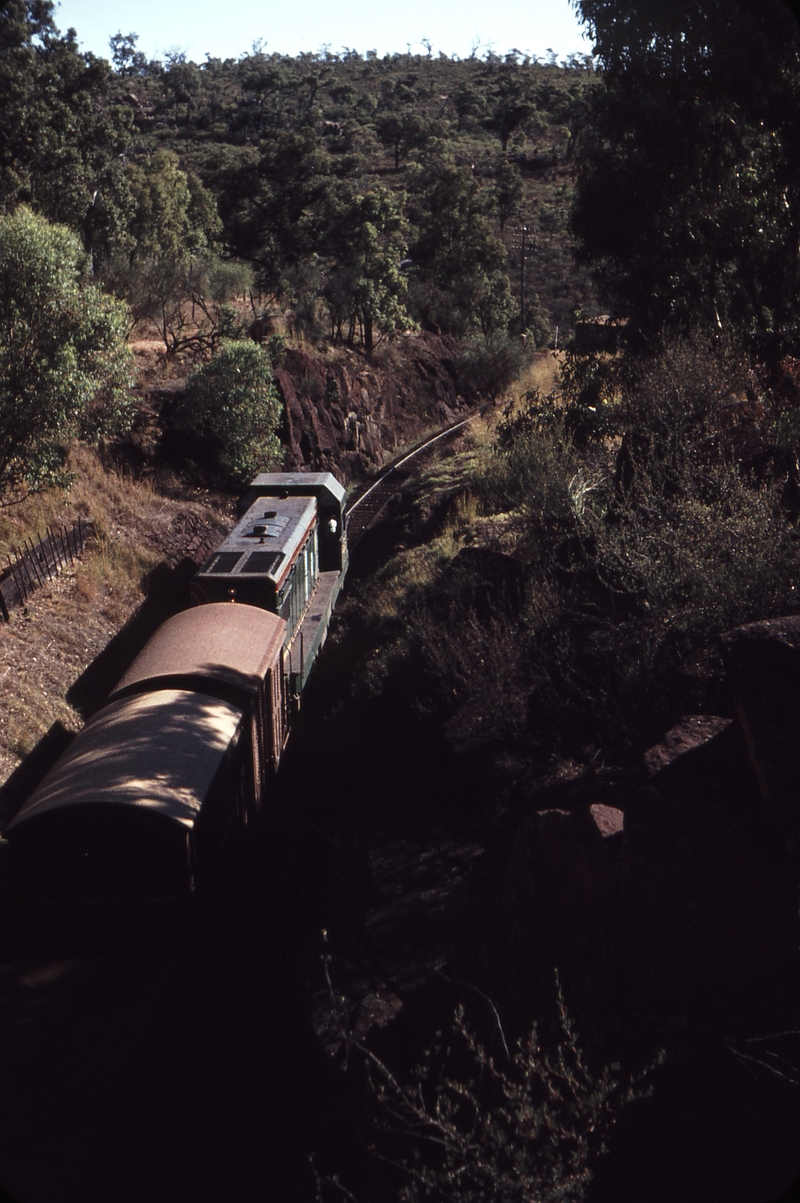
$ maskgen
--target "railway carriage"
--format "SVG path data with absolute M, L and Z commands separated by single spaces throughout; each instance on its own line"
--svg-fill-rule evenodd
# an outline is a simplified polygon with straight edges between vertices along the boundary
M 91 719 L 6 830 L 19 895 L 35 901 L 189 897 L 199 881 L 211 879 L 213 863 L 230 832 L 256 818 L 278 763 L 287 735 L 284 671 L 285 622 L 276 616 L 244 605 L 216 605 L 177 614 L 160 628 L 113 691 L 108 704 Z
M 276 771 L 289 731 L 285 640 L 287 624 L 276 615 L 238 604 L 213 604 L 179 613 L 163 623 L 109 695 L 109 701 L 166 688 L 184 688 L 240 707 L 245 716 L 244 745 L 240 759 L 245 777 L 239 815 L 244 824 L 258 815 Z
M 82 731 L 7 829 L 15 887 L 20 900 L 35 903 L 174 898 L 191 894 L 196 886 L 199 826 L 217 828 L 235 766 L 243 719 L 242 710 L 200 694 L 175 689 L 124 699 L 102 709 Z

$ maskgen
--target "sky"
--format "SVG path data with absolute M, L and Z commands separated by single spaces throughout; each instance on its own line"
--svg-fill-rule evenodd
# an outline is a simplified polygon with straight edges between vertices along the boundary
M 432 52 L 467 57 L 474 51 L 481 57 L 490 49 L 501 55 L 514 49 L 546 59 L 548 50 L 554 51 L 558 60 L 592 51 L 568 0 L 437 0 L 404 0 L 390 4 L 385 0 L 351 0 L 343 5 L 326 0 L 274 0 L 268 4 L 249 0 L 113 0 L 56 0 L 55 21 L 62 32 L 74 27 L 81 48 L 110 60 L 109 39 L 116 32 L 139 34 L 138 49 L 149 58 L 163 59 L 167 52 L 178 50 L 199 64 L 209 57 L 226 59 L 249 53 L 260 39 L 264 52 L 292 55 L 324 49 L 340 54 L 346 46 L 360 53 L 375 49 L 379 55 L 397 52 L 427 53 L 423 38 L 431 43 Z

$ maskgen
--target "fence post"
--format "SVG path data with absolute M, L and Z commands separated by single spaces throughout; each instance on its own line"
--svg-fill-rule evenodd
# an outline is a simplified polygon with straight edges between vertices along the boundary
M 33 589 L 35 591 L 36 587 L 42 583 L 31 551 L 27 540 L 23 540 L 22 551 L 23 561 Z
M 12 545 L 12 550 L 15 556 L 16 562 L 21 578 L 26 579 L 26 598 L 36 588 L 27 564 L 25 562 L 24 555 L 21 554 L 18 548 Z
M 40 586 L 44 584 L 44 579 L 39 567 L 35 548 L 30 539 L 31 538 L 27 538 L 28 552 L 29 561 L 33 568 L 37 581 Z
M 22 585 L 22 594 L 26 601 L 30 591 L 30 582 L 27 577 L 17 549 L 13 544 L 12 547 L 12 552 L 14 556 L 14 563 L 15 571 Z
M 61 565 L 60 559 L 58 552 L 57 545 L 53 537 L 52 527 L 48 526 L 47 530 L 49 543 L 53 558 L 53 562 L 54 568 L 60 571 Z
M 20 600 L 23 601 L 27 599 L 27 593 L 24 588 L 24 584 L 20 578 L 17 569 L 12 561 L 11 556 L 7 555 L 10 571 L 16 585 Z
M 47 551 L 46 540 L 46 536 L 41 536 L 38 541 L 36 547 L 36 553 L 39 565 L 42 569 L 43 573 L 46 573 L 48 580 L 52 581 L 53 575 Z

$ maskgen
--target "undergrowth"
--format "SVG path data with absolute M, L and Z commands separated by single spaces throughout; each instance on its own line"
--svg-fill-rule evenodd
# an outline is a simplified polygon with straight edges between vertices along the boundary
M 643 366 L 609 360 L 568 364 L 560 390 L 529 392 L 524 406 L 509 405 L 496 424 L 493 438 L 474 444 L 470 460 L 430 475 L 439 515 L 427 544 L 403 549 L 376 581 L 365 611 L 374 621 L 391 619 L 390 636 L 372 662 L 369 683 L 377 695 L 391 675 L 416 673 L 414 688 L 427 713 L 438 713 L 450 743 L 461 752 L 494 745 L 498 755 L 516 751 L 533 762 L 558 757 L 634 759 L 685 712 L 724 712 L 719 635 L 738 624 L 797 611 L 800 586 L 797 486 L 786 432 L 794 428 L 755 372 L 729 345 L 688 340 L 669 347 L 659 359 Z M 496 559 L 475 557 L 474 546 L 500 552 Z
M 510 1049 L 495 1005 L 481 994 L 494 1019 L 494 1029 L 481 1036 L 463 1004 L 458 1005 L 450 1023 L 437 1031 L 421 1060 L 408 1075 L 394 1070 L 347 1021 L 351 1011 L 347 999 L 336 991 L 330 978 L 329 957 L 324 958 L 328 1004 L 324 1037 L 329 1054 L 340 1057 L 343 1068 L 361 1077 L 366 1104 L 369 1154 L 389 1171 L 380 1189 L 382 1198 L 395 1197 L 399 1203 L 482 1203 L 490 1199 L 498 1203 L 577 1203 L 585 1198 L 597 1158 L 607 1151 L 606 1141 L 623 1109 L 653 1093 L 647 1081 L 665 1058 L 662 1051 L 638 1074 L 625 1073 L 617 1062 L 593 1070 L 586 1058 L 555 971 L 555 1016 L 548 1026 L 534 1022 L 526 1035 Z M 321 1173 L 311 1159 L 318 1203 L 344 1198 L 357 1201 L 338 1173 Z

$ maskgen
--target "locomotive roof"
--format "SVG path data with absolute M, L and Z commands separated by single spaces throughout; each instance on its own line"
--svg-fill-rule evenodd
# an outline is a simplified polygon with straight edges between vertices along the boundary
M 156 685 L 161 680 L 176 683 L 175 678 L 192 678 L 192 685 L 204 682 L 250 697 L 256 694 L 270 667 L 279 660 L 286 634 L 286 622 L 275 614 L 253 606 L 226 602 L 202 605 L 182 612 L 167 620 L 150 640 L 111 693 L 111 700 L 126 693 L 148 681 Z
M 296 553 L 316 519 L 317 505 L 314 496 L 278 497 L 259 497 L 248 509 L 229 535 L 198 572 L 196 576 L 246 576 L 269 580 L 278 587 L 289 569 Z
M 84 803 L 111 803 L 146 808 L 191 828 L 222 761 L 237 732 L 243 716 L 242 709 L 205 695 L 179 690 L 164 690 L 117 700 L 101 710 L 78 735 L 7 829 L 50 811 Z
M 292 495 L 311 494 L 317 497 L 321 505 L 335 504 L 339 508 L 346 495 L 345 490 L 332 473 L 328 472 L 318 473 L 294 472 L 292 473 L 260 473 L 250 483 L 250 487 L 245 496 L 247 504 L 257 494 L 263 496 L 274 495 L 282 491 Z

